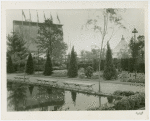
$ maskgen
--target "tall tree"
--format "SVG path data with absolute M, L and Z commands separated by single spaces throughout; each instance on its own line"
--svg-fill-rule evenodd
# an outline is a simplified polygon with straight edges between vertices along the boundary
M 69 69 L 70 62 L 70 58 L 71 56 L 69 52 L 67 59 L 67 69 Z
M 39 29 L 38 32 L 38 36 L 36 42 L 37 45 L 40 50 L 40 51 L 45 52 L 47 51 L 47 48 L 49 50 L 52 61 L 53 60 L 61 62 L 62 59 L 66 52 L 67 48 L 67 44 L 65 42 L 64 44 L 63 38 L 63 34 L 62 25 L 58 25 L 54 24 L 53 23 L 52 19 L 46 19 L 44 23 L 42 25 L 41 24 Z
M 143 59 L 144 55 L 144 36 L 138 36 L 136 40 L 134 42 L 133 36 L 130 41 L 129 46 L 131 53 L 132 58 L 134 62 L 133 61 L 134 65 L 134 70 L 136 74 L 138 64 L 140 60 L 145 60 Z M 136 76 L 135 77 L 136 79 Z
M 112 57 L 112 53 L 108 42 L 107 44 L 107 49 L 106 58 L 104 71 L 103 75 L 105 79 L 110 80 L 116 77 L 117 73 L 116 72 L 115 66 L 114 68 Z
M 49 51 L 48 49 L 47 56 L 47 57 L 45 65 L 45 69 L 43 74 L 47 76 L 51 75 L 53 70 L 52 67 L 51 59 L 50 56 Z
M 25 66 L 25 59 L 27 55 L 27 52 L 26 43 L 22 37 L 19 33 L 13 32 L 12 34 L 7 36 L 7 46 L 8 44 L 7 51 L 10 56 L 11 54 L 12 60 L 12 62 L 20 67 L 21 64 L 24 64 Z
M 76 77 L 78 74 L 78 70 L 77 59 L 76 54 L 74 50 L 74 48 L 73 46 L 71 53 L 70 62 L 68 72 L 68 76 L 71 78 Z
M 13 73 L 14 71 L 14 69 L 12 61 L 11 56 L 8 55 L 7 60 L 7 73 Z
M 126 28 L 123 24 L 121 20 L 122 20 L 121 14 L 118 12 L 120 12 L 119 9 L 107 8 L 108 9 L 104 9 L 100 11 L 97 15 L 95 13 L 96 17 L 97 18 L 91 19 L 91 18 L 87 20 L 86 24 L 82 26 L 84 27 L 82 28 L 92 29 L 96 32 L 99 32 L 101 35 L 101 41 L 99 57 L 100 57 L 99 60 L 99 71 L 100 71 L 100 67 L 102 58 L 102 53 L 103 47 L 104 49 L 107 44 L 104 47 L 104 43 L 106 43 L 110 41 L 118 31 L 121 28 L 126 29 Z M 99 92 L 100 90 L 100 81 L 99 83 Z M 100 78 L 100 72 L 99 73 L 99 80 Z M 107 35 L 107 40 L 106 38 Z
M 144 57 L 145 53 L 145 39 L 144 35 L 139 35 L 137 38 L 139 45 L 139 49 L 138 47 L 139 51 L 139 57 L 143 62 L 144 64 L 145 62 L 145 55 Z
M 33 74 L 34 72 L 34 66 L 33 62 L 32 55 L 33 54 L 29 53 L 28 60 L 27 61 L 26 68 L 25 72 L 28 74 Z

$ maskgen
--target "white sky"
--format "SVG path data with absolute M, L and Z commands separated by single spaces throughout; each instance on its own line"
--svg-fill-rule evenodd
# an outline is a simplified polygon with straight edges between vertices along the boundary
M 58 23 L 57 17 L 57 13 L 58 15 L 60 20 L 63 25 L 64 39 L 64 41 L 68 44 L 69 48 L 68 50 L 70 50 L 70 46 L 69 41 L 70 41 L 72 47 L 74 44 L 75 48 L 75 51 L 79 54 L 82 49 L 91 51 L 91 45 L 95 44 L 98 46 L 100 46 L 101 40 L 100 33 L 95 33 L 89 30 L 90 31 L 85 31 L 81 29 L 83 24 L 85 24 L 87 19 L 89 18 L 93 18 L 94 15 L 96 10 L 94 9 L 84 10 L 86 9 L 81 10 L 75 9 L 69 9 L 67 10 L 38 10 L 39 22 L 44 22 L 44 16 L 43 11 L 45 12 L 46 18 L 49 18 L 51 13 L 53 17 L 54 23 Z M 127 9 L 123 12 L 121 12 L 121 14 L 123 18 L 123 22 L 124 24 L 127 28 L 127 30 L 119 30 L 115 35 L 110 42 L 110 45 L 112 49 L 118 44 L 123 34 L 127 42 L 129 41 L 132 35 L 132 31 L 134 27 L 138 30 L 138 32 L 137 36 L 140 35 L 144 35 L 144 10 L 140 9 Z M 7 10 L 6 15 L 6 24 L 7 36 L 13 29 L 13 20 L 22 20 L 22 10 Z M 31 14 L 31 18 L 32 22 L 37 22 L 37 14 L 35 8 L 33 11 L 32 9 L 30 10 Z M 25 14 L 27 19 L 29 19 L 29 10 L 23 10 Z M 99 14 L 100 9 L 95 13 Z

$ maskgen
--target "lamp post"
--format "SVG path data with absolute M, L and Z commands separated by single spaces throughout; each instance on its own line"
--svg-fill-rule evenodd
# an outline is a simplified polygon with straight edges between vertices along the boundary
M 136 46 L 136 33 L 138 33 L 138 32 L 135 27 L 134 30 L 132 32 L 134 35 L 134 47 L 134 51 L 138 51 L 136 50 L 135 49 L 137 49 Z M 135 75 L 135 80 L 136 78 L 136 62 L 137 64 L 136 60 L 137 61 L 136 57 L 138 56 L 136 55 L 134 55 L 135 63 L 134 62 Z
M 131 32 L 134 33 L 134 43 L 136 40 L 136 33 L 138 33 L 138 32 L 135 27 L 134 30 Z

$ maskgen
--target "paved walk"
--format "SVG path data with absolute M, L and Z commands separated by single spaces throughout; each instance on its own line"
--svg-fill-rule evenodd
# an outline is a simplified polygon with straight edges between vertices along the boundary
M 145 90 L 145 87 L 144 86 L 130 85 L 119 83 L 113 83 L 109 81 L 107 82 L 101 81 L 100 84 L 100 88 L 101 92 L 110 94 L 111 93 L 112 93 L 117 90 L 126 91 L 132 91 L 137 92 L 135 91 L 140 91 L 140 92 Z M 34 83 L 35 82 L 37 82 L 37 79 L 42 78 L 52 79 L 52 80 L 54 79 L 58 81 L 58 85 L 63 86 L 63 82 L 67 81 L 74 82 L 81 82 L 82 80 L 82 83 L 89 83 L 89 81 L 83 81 L 82 79 L 78 80 L 80 79 L 64 78 L 62 78 L 58 77 L 60 78 L 46 77 L 47 76 L 43 77 L 44 76 L 40 77 L 27 76 L 25 77 L 29 77 L 29 80 Z M 98 81 L 90 80 L 90 83 L 96 84 L 93 86 L 93 90 L 96 92 L 100 91 L 99 90 L 99 83 Z M 8 76 L 7 74 L 7 79 L 15 79 L 13 78 L 19 74 L 15 75 L 17 74 L 9 74 Z

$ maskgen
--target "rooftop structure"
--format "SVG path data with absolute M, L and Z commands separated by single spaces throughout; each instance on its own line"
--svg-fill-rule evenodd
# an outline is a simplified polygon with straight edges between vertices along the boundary
M 123 36 L 123 34 L 121 40 L 118 44 L 113 50 L 113 58 L 119 58 L 119 54 L 122 52 L 127 51 L 128 45 L 128 44 Z

